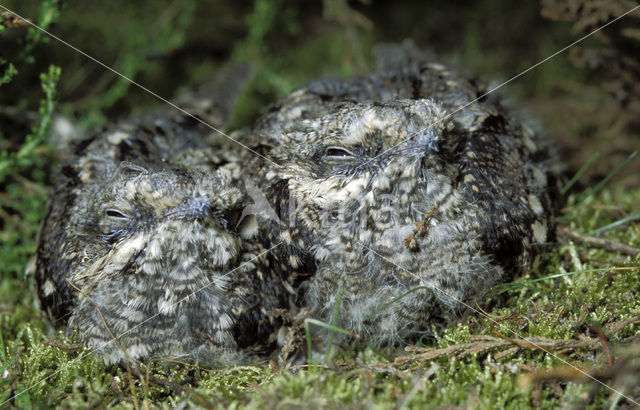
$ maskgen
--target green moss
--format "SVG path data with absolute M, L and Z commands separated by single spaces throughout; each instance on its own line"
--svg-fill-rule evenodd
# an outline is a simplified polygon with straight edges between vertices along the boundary
M 448 405 L 488 408 L 582 406 L 593 385 L 574 382 L 527 384 L 522 376 L 571 364 L 586 369 L 603 363 L 602 350 L 577 349 L 562 354 L 562 360 L 536 348 L 524 347 L 496 360 L 502 349 L 489 349 L 455 358 L 445 355 L 429 361 L 412 360 L 396 367 L 393 360 L 412 353 L 386 350 L 387 361 L 358 341 L 346 346 L 332 359 L 335 369 L 284 371 L 266 364 L 212 370 L 155 362 L 141 366 L 142 380 L 129 369 L 106 365 L 85 350 L 72 350 L 74 338 L 51 332 L 34 305 L 32 278 L 23 274 L 35 250 L 37 230 L 45 212 L 44 201 L 56 161 L 45 136 L 56 98 L 60 112 L 77 116 L 79 124 L 100 124 L 151 105 L 156 100 L 108 72 L 90 65 L 85 58 L 51 41 L 45 49 L 39 44 L 44 37 L 5 27 L 0 36 L 20 52 L 19 45 L 32 44 L 27 53 L 36 60 L 32 65 L 19 55 L 2 56 L 0 71 L 12 82 L 3 84 L 0 106 L 13 105 L 19 114 L 2 116 L 0 168 L 6 163 L 0 192 L 1 217 L 0 244 L 0 403 L 17 394 L 10 404 L 19 407 L 175 407 L 183 404 L 224 408 L 337 408 L 387 408 L 391 407 L 426 408 Z M 372 45 L 385 29 L 434 43 L 434 48 L 462 58 L 466 65 L 491 73 L 494 67 L 511 67 L 512 50 L 522 48 L 523 34 L 517 29 L 512 43 L 502 30 L 489 31 L 493 24 L 478 24 L 496 12 L 509 15 L 508 1 L 494 0 L 487 9 L 465 11 L 468 24 L 462 29 L 444 3 L 419 25 L 393 20 L 398 15 L 415 22 L 417 11 L 394 6 L 372 10 L 373 29 L 369 31 L 348 22 L 324 21 L 319 7 L 283 1 L 258 1 L 249 7 L 225 2 L 203 3 L 190 1 L 153 3 L 111 2 L 97 13 L 83 6 L 65 6 L 58 16 L 57 2 L 46 1 L 39 22 L 58 23 L 61 37 L 143 83 L 163 96 L 169 96 L 180 86 L 202 80 L 229 59 L 250 61 L 255 70 L 240 99 L 230 129 L 244 126 L 271 102 L 307 81 L 323 75 L 349 75 L 363 71 L 361 55 L 370 61 Z M 546 247 L 537 269 L 507 286 L 495 288 L 495 295 L 478 303 L 490 317 L 472 313 L 451 328 L 435 329 L 436 339 L 423 341 L 434 350 L 472 343 L 478 336 L 539 337 L 556 340 L 596 338 L 588 329 L 594 326 L 606 333 L 612 351 L 619 349 L 621 340 L 640 336 L 640 322 L 631 320 L 640 312 L 639 260 L 624 255 L 562 240 L 560 244 Z M 640 190 L 622 187 L 614 176 L 597 194 L 588 197 L 581 188 L 569 196 L 562 224 L 574 231 L 598 235 L 635 245 L 640 244 L 639 220 L 624 221 L 625 216 L 640 208 Z M 533 71 L 531 79 L 510 83 L 509 95 L 537 98 L 550 108 L 548 122 L 581 139 L 587 129 L 578 121 L 565 126 L 564 107 L 582 77 L 560 57 Z M 516 65 L 526 69 L 528 61 L 558 50 L 559 27 L 529 27 L 540 48 L 524 52 Z M 608 407 L 617 400 L 609 389 L 593 389 L 592 408 Z M 533 5 L 513 18 L 519 22 L 537 21 Z M 61 74 L 46 69 L 53 60 L 64 69 L 59 84 L 52 80 Z M 36 124 L 23 125 L 23 117 L 38 110 L 43 100 Z M 21 11 L 36 16 L 39 9 L 32 4 Z M 558 79 L 571 82 L 560 93 L 557 88 Z M 622 223 L 604 231 L 598 230 L 618 221 Z M 495 49 L 499 41 L 506 41 L 505 49 Z M 573 39 L 561 36 L 562 47 Z M 464 44 L 462 52 L 453 48 L 453 44 Z M 19 101 L 8 100 L 10 95 L 20 95 Z M 612 326 L 625 320 L 630 322 L 623 326 Z M 558 102 L 551 94 L 563 96 Z
M 269 384 L 276 376 L 273 370 L 268 366 L 244 366 L 212 371 L 202 377 L 204 378 L 198 382 L 197 386 L 203 393 L 210 392 L 214 392 L 219 396 L 231 402 L 247 394 L 258 390 L 260 384 Z

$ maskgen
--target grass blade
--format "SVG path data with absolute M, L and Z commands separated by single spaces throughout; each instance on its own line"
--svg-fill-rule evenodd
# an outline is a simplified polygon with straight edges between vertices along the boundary
M 333 315 L 331 325 L 333 326 L 337 326 L 339 320 L 339 316 L 341 304 L 342 288 L 342 282 L 339 286 L 338 291 L 336 297 L 336 304 Z M 333 340 L 335 335 L 335 330 L 330 328 L 330 331 L 327 343 L 327 348 L 323 360 L 324 365 L 327 363 L 327 359 L 331 356 L 331 352 Z
M 640 212 L 635 212 L 624 218 L 609 224 L 596 229 L 589 232 L 589 235 L 594 235 L 601 232 L 611 229 L 624 224 L 628 222 L 640 219 Z
M 411 289 L 401 295 L 394 298 L 389 302 L 384 304 L 381 308 L 366 316 L 365 316 L 364 320 L 366 321 L 371 319 L 380 313 L 387 309 L 393 304 L 397 302 L 403 298 L 419 290 L 424 289 L 432 290 L 432 288 L 427 286 L 420 286 Z
M 312 319 L 306 319 L 304 323 L 305 325 L 305 331 L 307 343 L 307 364 L 310 370 L 311 371 L 312 371 L 314 367 L 312 349 L 312 345 L 311 334 L 309 325 L 311 320 L 314 320 Z
M 589 159 L 577 172 L 564 186 L 561 191 L 562 195 L 565 195 L 569 190 L 582 176 L 593 164 L 600 155 L 601 153 L 597 152 L 592 155 Z
M 615 270 L 631 270 L 638 269 L 635 267 L 608 267 L 606 268 L 598 268 L 581 270 L 555 274 L 550 275 L 539 278 L 516 282 L 507 283 L 499 284 L 493 287 L 492 290 L 500 290 L 494 295 L 499 295 L 508 291 L 516 288 L 527 287 L 531 284 L 551 279 L 569 276 L 586 273 L 600 272 L 604 271 Z
M 619 164 L 599 183 L 595 187 L 585 194 L 584 199 L 580 200 L 576 207 L 580 205 L 590 197 L 594 196 L 599 190 L 603 188 L 616 173 L 631 160 L 636 156 L 638 151 L 635 151 L 629 155 L 626 159 Z
M 309 318 L 305 320 L 305 330 L 307 334 L 308 360 L 309 364 L 313 365 L 311 351 L 311 341 L 310 334 L 309 325 L 315 325 L 353 338 L 357 339 L 369 348 L 374 352 L 380 357 L 385 359 L 389 361 L 390 359 L 380 351 L 370 344 L 365 341 L 361 336 L 352 332 L 346 330 L 337 326 L 331 325 L 316 319 Z

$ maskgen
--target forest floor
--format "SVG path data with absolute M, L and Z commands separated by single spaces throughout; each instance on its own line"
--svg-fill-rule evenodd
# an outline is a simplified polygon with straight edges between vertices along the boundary
M 640 244 L 640 160 L 635 152 L 640 146 L 640 92 L 631 86 L 640 48 L 640 37 L 627 30 L 640 16 L 637 12 L 507 84 L 499 93 L 524 117 L 539 119 L 532 124 L 556 145 L 567 172 L 566 202 L 560 215 L 558 240 L 548 244 L 531 272 L 494 289 L 472 312 L 428 342 L 398 350 L 373 351 L 358 340 L 342 340 L 332 357 L 297 366 L 275 359 L 226 369 L 208 369 L 185 364 L 153 361 L 137 368 L 108 366 L 77 344 L 74 337 L 52 331 L 34 304 L 33 278 L 24 274 L 37 245 L 37 234 L 64 135 L 86 135 L 99 126 L 149 110 L 161 102 L 72 49 L 3 13 L 0 34 L 0 351 L 0 407 L 37 408 L 117 407 L 294 408 L 558 408 L 624 408 L 640 403 L 640 262 L 632 247 Z M 51 30 L 62 39 L 165 97 L 207 78 L 228 61 L 250 61 L 255 71 L 239 100 L 229 130 L 247 125 L 268 105 L 307 81 L 323 75 L 344 76 L 367 71 L 372 65 L 372 48 L 377 42 L 411 38 L 418 44 L 429 47 L 443 60 L 462 65 L 496 86 L 529 68 L 633 6 L 633 2 L 611 1 L 619 8 L 580 15 L 586 8 L 561 9 L 554 0 L 523 6 L 504 0 L 465 3 L 465 8 L 442 1 L 430 5 L 381 1 L 371 5 L 334 0 L 299 2 L 259 0 L 253 2 L 113 1 L 101 6 L 62 4 L 55 0 L 25 2 L 0 0 L 0 4 Z M 611 71 L 601 69 L 605 56 Z

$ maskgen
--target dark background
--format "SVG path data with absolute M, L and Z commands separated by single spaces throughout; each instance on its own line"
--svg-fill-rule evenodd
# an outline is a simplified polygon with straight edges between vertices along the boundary
M 588 1 L 538 1 L 516 2 L 501 0 L 469 1 L 388 1 L 348 2 L 336 0 L 314 1 L 119 1 L 55 1 L 61 13 L 50 28 L 57 36 L 165 97 L 172 97 L 181 87 L 201 81 L 229 60 L 250 60 L 256 71 L 231 127 L 246 125 L 270 102 L 320 74 L 345 75 L 367 71 L 371 66 L 371 49 L 378 42 L 398 42 L 408 37 L 447 61 L 457 63 L 480 75 L 486 82 L 498 85 L 634 6 L 632 1 L 613 1 L 597 6 Z M 640 43 L 637 32 L 639 13 L 627 17 L 510 83 L 499 92 L 538 124 L 540 129 L 556 142 L 571 170 L 579 168 L 597 150 L 603 154 L 583 183 L 596 181 L 638 145 L 638 100 L 637 84 Z M 21 65 L 13 82 L 0 86 L 0 128 L 4 136 L 0 149 L 13 150 L 27 132 L 42 94 L 37 75 L 52 63 L 63 68 L 58 90 L 60 111 L 82 131 L 143 110 L 159 102 L 153 97 L 53 39 L 46 44 L 37 44 L 32 53 L 35 63 Z M 0 39 L 0 56 L 10 61 L 26 35 L 27 28 L 7 29 Z M 6 1 L 2 4 L 37 22 L 39 1 Z M 622 69 L 629 78 L 620 85 L 622 75 L 614 60 L 629 60 Z M 631 176 L 638 165 L 626 169 L 625 183 L 639 185 Z

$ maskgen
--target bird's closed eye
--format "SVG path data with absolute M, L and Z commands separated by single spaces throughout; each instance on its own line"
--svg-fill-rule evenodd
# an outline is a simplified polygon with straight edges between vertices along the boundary
M 105 215 L 110 218 L 115 219 L 120 219 L 124 220 L 125 219 L 129 219 L 129 215 L 126 214 L 116 209 L 112 208 L 109 208 L 105 210 Z
M 336 158 L 343 158 L 356 157 L 353 153 L 346 149 L 341 147 L 332 146 L 327 148 L 325 153 L 325 157 Z

